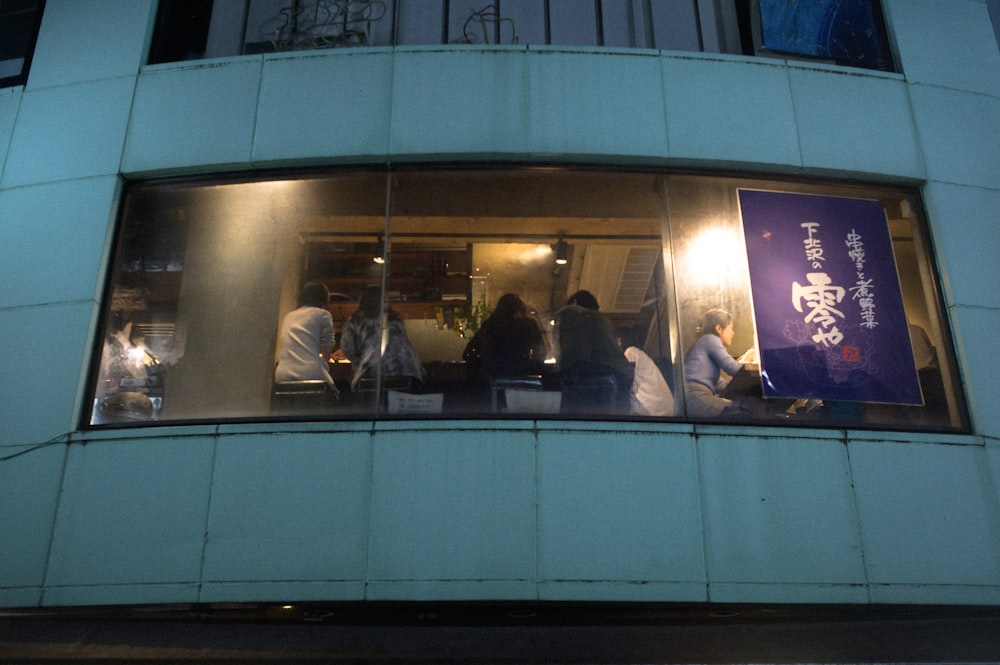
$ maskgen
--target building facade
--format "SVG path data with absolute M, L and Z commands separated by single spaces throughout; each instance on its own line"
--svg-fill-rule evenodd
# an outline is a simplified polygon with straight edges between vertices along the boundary
M 7 286 L 0 295 L 4 371 L 0 375 L 0 558 L 0 606 L 19 608 L 115 605 L 416 601 L 548 601 L 686 603 L 997 605 L 1000 601 L 1000 416 L 992 404 L 998 362 L 991 341 L 1000 324 L 1000 231 L 1000 49 L 986 0 L 887 0 L 874 4 L 884 60 L 769 51 L 765 3 L 621 3 L 629 15 L 534 14 L 525 2 L 482 15 L 477 3 L 388 3 L 387 15 L 353 17 L 350 29 L 289 28 L 288 14 L 266 14 L 263 3 L 220 3 L 197 43 L 177 45 L 193 29 L 152 0 L 46 0 L 26 78 L 0 91 L 0 246 Z M 722 307 L 737 315 L 732 354 L 763 345 L 763 289 L 781 290 L 748 264 L 748 190 L 879 202 L 905 317 L 929 330 L 944 386 L 936 415 L 926 384 L 915 403 L 800 390 L 764 396 L 767 409 L 720 420 L 697 415 L 688 399 L 683 359 L 704 309 Z M 504 291 L 519 293 L 545 326 L 577 288 L 596 294 L 608 319 L 640 329 L 674 396 L 670 416 L 588 410 L 543 412 L 553 387 L 528 391 L 526 412 L 517 414 L 518 390 L 476 403 L 450 376 L 482 317 Z M 402 317 L 427 369 L 423 389 L 323 412 L 285 414 L 272 408 L 279 324 L 307 280 L 320 280 L 344 299 L 327 301 L 339 341 L 362 288 L 373 281 Z M 145 338 L 143 368 L 109 390 L 109 339 L 135 346 L 139 329 Z M 572 253 L 566 271 L 509 262 L 508 246 L 547 245 L 557 259 L 563 242 Z M 734 255 L 721 239 L 696 258 L 694 236 L 715 218 L 740 243 Z M 917 355 L 900 318 L 874 364 L 893 365 L 896 346 Z M 684 10 L 696 28 L 666 34 L 662 17 Z M 706 260 L 716 266 L 707 286 L 694 277 Z M 623 274 L 639 270 L 639 290 L 629 294 Z M 370 253 L 400 268 L 368 270 Z M 375 397 L 395 378 L 375 370 Z M 346 402 L 353 376 L 334 377 Z

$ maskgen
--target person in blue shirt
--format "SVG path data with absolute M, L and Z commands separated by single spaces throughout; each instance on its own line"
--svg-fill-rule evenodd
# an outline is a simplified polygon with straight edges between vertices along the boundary
M 700 335 L 687 354 L 684 365 L 685 385 L 685 393 L 687 397 L 688 416 L 714 418 L 738 409 L 731 400 L 721 397 L 719 393 L 729 380 L 721 377 L 723 371 L 731 377 L 741 369 L 742 365 L 726 351 L 733 342 L 735 334 L 733 317 L 730 313 L 720 309 L 712 309 L 705 313 L 699 330 Z

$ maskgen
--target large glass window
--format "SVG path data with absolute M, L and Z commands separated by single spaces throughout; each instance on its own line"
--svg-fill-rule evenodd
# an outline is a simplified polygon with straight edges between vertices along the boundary
M 737 6 L 749 0 L 718 0 L 693 2 L 689 0 L 596 0 L 592 2 L 521 0 L 458 2 L 447 0 L 161 0 L 150 63 L 308 49 L 403 45 L 472 44 L 545 44 L 731 52 L 741 52 Z
M 26 82 L 44 5 L 44 0 L 0 0 L 0 87 L 21 85 Z
M 454 44 L 561 45 L 808 57 L 864 68 L 890 69 L 892 65 L 877 0 L 629 0 L 594 0 L 590 3 L 576 0 L 504 0 L 474 3 L 434 0 L 161 0 L 150 58 L 151 63 L 298 50 L 351 47 Z
M 812 426 L 964 429 L 966 416 L 917 196 L 908 190 L 683 174 L 552 168 L 412 168 L 281 175 L 257 180 L 132 182 L 125 199 L 99 349 L 96 353 L 90 425 L 271 418 L 467 417 L 657 419 Z M 766 257 L 761 269 L 756 224 L 764 224 L 768 239 L 790 241 L 795 249 Z M 842 238 L 835 229 L 845 202 L 864 207 L 870 227 L 855 222 Z M 833 265 L 845 256 L 851 259 L 846 278 Z M 784 310 L 768 318 L 772 300 Z

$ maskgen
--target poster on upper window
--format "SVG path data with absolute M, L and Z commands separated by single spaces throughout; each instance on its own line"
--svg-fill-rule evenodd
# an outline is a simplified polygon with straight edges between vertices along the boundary
M 871 0 L 759 0 L 763 47 L 769 51 L 832 60 L 839 63 L 875 69 L 888 69 L 888 61 L 883 49 L 880 26 Z
M 794 398 L 918 405 L 922 402 L 886 215 L 880 202 L 873 200 L 782 192 L 740 189 L 738 195 L 748 258 L 763 391 L 765 398 Z

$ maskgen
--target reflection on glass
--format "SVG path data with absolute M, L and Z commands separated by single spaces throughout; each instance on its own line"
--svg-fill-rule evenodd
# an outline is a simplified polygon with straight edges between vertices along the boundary
M 699 339 L 699 324 L 707 311 L 718 308 L 733 315 L 724 350 L 733 357 L 755 348 L 754 306 L 737 194 L 739 188 L 774 189 L 879 200 L 887 212 L 907 318 L 925 334 L 928 361 L 920 369 L 925 407 L 761 400 L 760 373 L 752 353 L 738 358 L 742 370 L 722 365 L 720 378 L 737 375 L 719 394 L 741 406 L 732 418 L 749 423 L 961 429 L 966 426 L 962 395 L 917 199 L 910 192 L 799 182 L 774 182 L 707 176 L 546 169 L 469 169 L 336 172 L 327 175 L 264 181 L 166 181 L 134 184 L 127 193 L 93 375 L 91 425 L 297 417 L 328 419 L 416 416 L 663 418 L 718 419 L 698 413 L 685 399 L 684 357 Z M 306 387 L 273 380 L 281 352 L 281 322 L 300 306 L 300 291 L 310 281 L 325 286 L 335 348 L 325 361 L 339 399 L 321 400 Z M 565 358 L 581 354 L 587 341 L 570 342 L 557 325 L 578 293 L 587 292 L 598 305 L 592 318 L 613 342 L 602 352 L 629 366 L 630 378 L 615 377 L 616 400 L 600 408 L 571 412 L 569 389 L 600 391 L 600 372 L 572 382 Z M 498 349 L 516 359 L 503 371 L 480 372 L 482 359 Z M 493 326 L 511 333 L 497 337 Z

